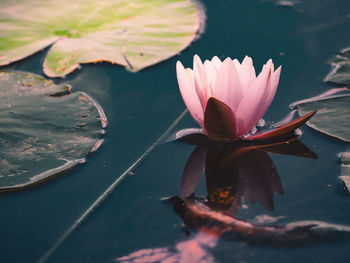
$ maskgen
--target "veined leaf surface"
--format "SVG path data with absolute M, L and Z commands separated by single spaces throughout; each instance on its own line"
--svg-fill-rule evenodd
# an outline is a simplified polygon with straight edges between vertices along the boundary
M 80 63 L 87 63 L 105 61 L 121 65 L 132 71 L 137 71 L 166 59 L 178 53 L 186 47 L 194 40 L 202 25 L 203 12 L 190 0 L 91 0 L 48 0 L 44 1 L 36 0 L 32 1 L 20 0 L 6 0 L 0 2 L 0 65 L 6 65 L 29 56 L 34 53 L 51 45 L 43 65 L 45 74 L 50 77 L 63 77 L 78 68 Z

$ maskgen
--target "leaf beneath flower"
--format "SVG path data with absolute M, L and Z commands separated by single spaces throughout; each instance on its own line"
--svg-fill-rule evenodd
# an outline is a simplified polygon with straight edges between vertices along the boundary
M 350 85 L 350 47 L 347 47 L 339 52 L 335 57 L 330 60 L 331 67 L 332 67 L 329 73 L 328 74 L 324 79 L 325 82 L 330 82 L 343 85 Z
M 337 138 L 344 141 L 350 142 L 350 95 L 349 94 L 345 95 L 341 95 L 333 96 L 325 98 L 309 100 L 306 102 L 297 103 L 292 105 L 298 108 L 299 114 L 302 115 L 312 110 L 317 109 L 318 111 L 316 115 L 308 121 L 307 125 L 314 129 L 319 131 L 330 136 Z
M 189 0 L 174 0 L 170 1 L 156 0 L 82 0 L 78 1 L 64 0 L 29 1 L 25 0 L 9 0 L 0 2 L 0 65 L 6 65 L 29 56 L 52 44 L 44 63 L 44 71 L 47 76 L 54 77 L 62 77 L 76 69 L 82 63 L 89 63 L 101 61 L 106 61 L 124 66 L 130 70 L 137 71 L 175 55 L 185 48 L 196 38 L 196 34 L 201 30 L 203 16 L 202 11 Z
M 107 122 L 102 109 L 95 101 L 86 94 L 82 92 L 71 93 L 71 88 L 67 85 L 56 85 L 52 82 L 36 75 L 20 72 L 12 72 L 2 71 L 0 75 L 0 171 L 0 190 L 8 190 L 26 187 L 68 170 L 80 163 L 85 161 L 85 157 L 88 153 L 97 149 L 102 143 L 101 136 L 102 128 L 106 126 Z

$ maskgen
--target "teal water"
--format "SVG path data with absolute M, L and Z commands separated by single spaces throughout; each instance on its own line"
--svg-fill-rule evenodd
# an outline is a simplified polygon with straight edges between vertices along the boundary
M 203 60 L 217 55 L 221 58 L 228 56 L 242 60 L 245 55 L 251 56 L 257 69 L 271 57 L 276 65 L 283 65 L 281 79 L 275 99 L 265 116 L 265 120 L 281 120 L 289 111 L 288 105 L 295 101 L 317 95 L 335 86 L 321 81 L 331 67 L 325 62 L 340 49 L 350 45 L 350 4 L 348 0 L 301 0 L 292 7 L 277 6 L 276 1 L 216 1 L 206 0 L 207 28 L 201 38 L 176 57 L 138 73 L 129 73 L 121 67 L 106 64 L 86 65 L 63 80 L 54 80 L 71 84 L 74 90 L 82 90 L 93 96 L 103 107 L 109 121 L 102 147 L 88 157 L 86 162 L 68 173 L 28 190 L 0 196 L 1 262 L 35 262 L 55 243 L 96 198 L 152 144 L 185 108 L 178 90 L 175 72 L 175 64 L 178 59 L 187 67 L 191 66 L 193 55 L 198 53 Z M 118 258 L 143 249 L 164 248 L 175 254 L 177 244 L 196 239 L 197 232 L 193 231 L 187 236 L 182 220 L 162 198 L 180 194 L 180 181 L 185 164 L 194 147 L 181 143 L 172 142 L 162 145 L 149 155 L 100 207 L 76 230 L 50 258 L 47 262 L 113 262 Z M 237 213 L 242 220 L 254 221 L 258 215 L 267 215 L 274 218 L 281 217 L 275 224 L 283 224 L 303 220 L 313 220 L 342 225 L 349 225 L 350 201 L 339 180 L 340 169 L 337 154 L 345 149 L 345 144 L 320 134 L 304 125 L 301 141 L 318 155 L 317 160 L 281 155 L 270 155 L 280 175 L 284 191 L 283 195 L 274 195 L 274 211 L 267 211 L 259 204 L 249 204 Z M 254 245 L 243 239 L 221 238 L 213 247 L 203 246 L 210 260 L 216 262 L 348 262 L 350 237 L 333 238 L 326 234 L 320 242 L 311 242 L 290 246 L 264 245 L 264 241 Z M 8 67 L 42 74 L 41 66 L 46 50 Z M 196 123 L 187 115 L 177 128 L 196 127 Z M 203 177 L 196 191 L 196 196 L 206 196 L 205 181 Z

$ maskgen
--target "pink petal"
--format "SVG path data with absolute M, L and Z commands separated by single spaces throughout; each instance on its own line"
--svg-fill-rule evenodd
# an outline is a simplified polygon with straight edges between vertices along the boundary
M 265 67 L 269 69 L 269 77 L 267 81 L 267 84 L 265 88 L 265 92 L 263 96 L 257 106 L 256 109 L 255 113 L 252 115 L 254 116 L 251 120 L 251 122 L 253 126 L 254 127 L 259 120 L 263 117 L 268 107 L 271 103 L 276 90 L 274 90 L 273 85 L 273 77 L 272 79 L 274 66 L 271 59 L 269 59 Z
M 205 108 L 205 102 L 203 88 L 203 65 L 201 60 L 199 56 L 197 55 L 195 55 L 193 59 L 193 71 L 194 75 L 195 87 L 196 91 L 202 107 L 202 111 L 204 112 Z
M 247 91 L 238 107 L 236 117 L 242 122 L 243 126 L 237 127 L 239 128 L 238 135 L 246 135 L 253 127 L 256 123 L 255 121 L 261 114 L 261 101 L 266 97 L 268 85 L 270 80 L 271 66 L 264 65 L 262 71 L 253 83 L 249 90 Z
M 265 104 L 262 111 L 265 113 L 271 104 L 276 92 L 278 86 L 281 70 L 281 65 L 272 75 L 272 83 L 269 88 L 267 96 L 264 104 Z
M 217 74 L 217 73 L 213 65 L 210 61 L 206 60 L 204 63 L 204 70 L 203 75 L 204 83 L 203 87 L 204 87 L 203 93 L 204 92 L 205 105 L 206 107 L 207 100 L 211 97 L 215 97 L 215 95 L 214 86 Z
M 199 100 L 197 94 L 196 89 L 195 91 L 194 79 L 190 77 L 189 73 L 184 68 L 180 61 L 178 61 L 176 65 L 177 75 L 178 82 L 180 91 L 185 104 L 193 118 L 198 122 L 201 127 L 203 127 L 203 122 L 204 114 Z
M 242 90 L 238 73 L 234 65 L 234 62 L 228 57 L 222 64 L 217 76 L 215 84 L 215 97 L 229 106 L 234 113 L 243 97 L 243 92 Z
M 244 95 L 248 91 L 256 77 L 255 71 L 252 60 L 250 57 L 246 56 L 242 62 L 239 73 L 240 75 L 240 80 Z
M 235 59 L 234 58 L 233 63 L 238 73 L 240 72 L 241 65 L 237 59 Z
M 211 61 L 213 65 L 217 72 L 218 72 L 222 64 L 221 60 L 216 56 L 214 56 Z

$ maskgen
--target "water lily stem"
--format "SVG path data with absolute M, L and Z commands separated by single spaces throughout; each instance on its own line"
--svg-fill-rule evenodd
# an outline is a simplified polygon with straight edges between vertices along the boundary
M 36 263 L 43 263 L 47 261 L 52 255 L 62 244 L 88 217 L 95 209 L 99 207 L 102 203 L 117 187 L 127 176 L 131 174 L 131 171 L 139 165 L 158 145 L 162 143 L 175 127 L 182 119 L 187 113 L 187 108 L 178 116 L 168 128 L 148 149 L 127 169 L 98 197 L 74 223 L 57 241 Z

